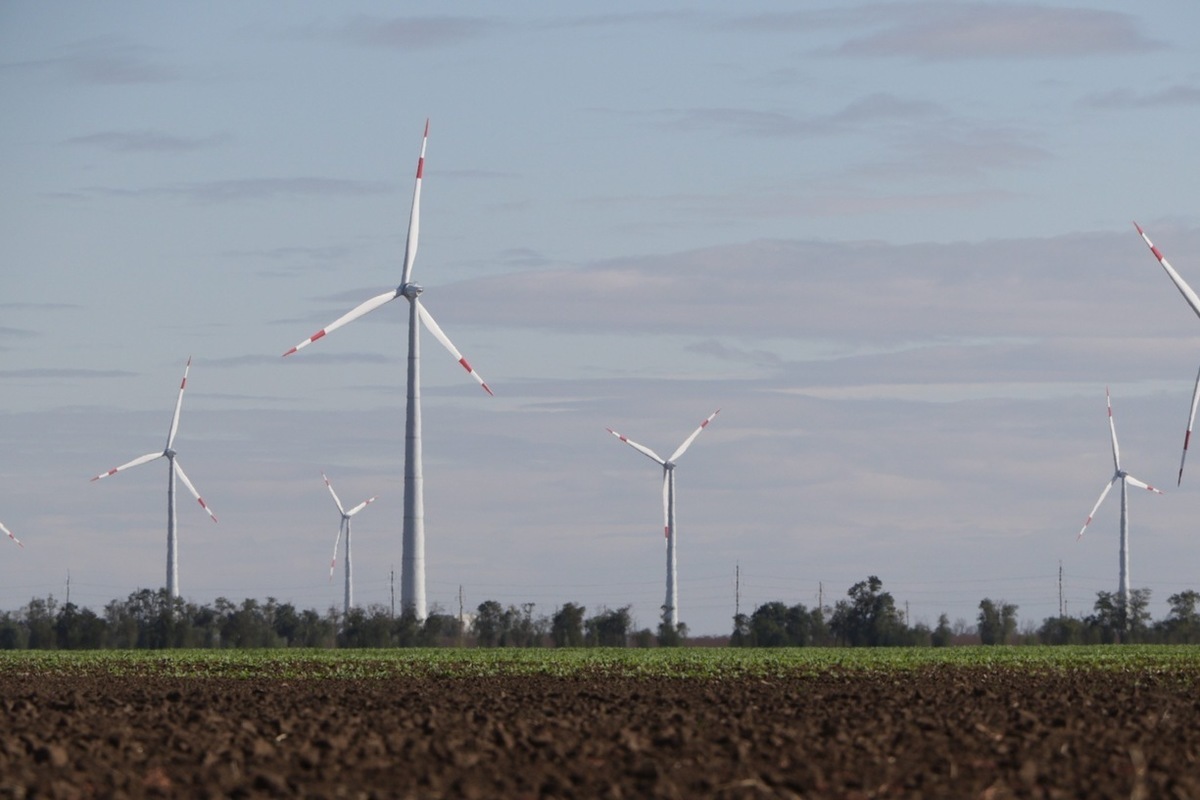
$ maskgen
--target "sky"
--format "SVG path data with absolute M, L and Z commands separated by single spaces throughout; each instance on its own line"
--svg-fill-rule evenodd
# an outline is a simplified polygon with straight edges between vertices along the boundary
M 425 306 L 496 393 L 491 398 L 427 335 L 422 360 L 428 602 L 449 614 L 491 599 L 548 614 L 569 601 L 596 611 L 630 605 L 638 627 L 657 625 L 665 578 L 659 467 L 605 433 L 610 427 L 666 456 L 714 409 L 722 409 L 677 467 L 679 614 L 693 634 L 727 634 L 733 615 L 769 601 L 832 605 L 856 582 L 877 574 L 913 622 L 974 621 L 983 597 L 1014 603 L 1025 626 L 1059 613 L 1059 569 L 1068 614 L 1088 613 L 1098 592 L 1117 589 L 1119 497 L 1111 494 L 1080 542 L 1075 535 L 1114 470 L 1103 393 L 1110 388 L 1124 469 L 1167 492 L 1130 494 L 1131 585 L 1152 590 L 1151 614 L 1164 617 L 1170 594 L 1200 587 L 1200 457 L 1174 485 L 1200 350 L 1200 324 L 1134 230 L 1137 220 L 1185 278 L 1200 286 L 1200 221 L 1194 201 L 1200 97 L 1200 6 L 1180 1 L 761 3 L 743 11 L 724 3 L 610 2 L 599 12 L 551 2 L 274 4 L 13 3 L 0 8 L 0 519 L 26 546 L 0 542 L 0 610 L 53 594 L 91 608 L 165 582 L 165 461 L 90 483 L 90 476 L 163 446 L 186 359 L 193 358 L 175 450 L 219 523 L 179 491 L 180 591 L 191 601 L 272 597 L 305 608 L 341 607 L 341 575 L 327 577 L 339 516 L 320 478 L 325 471 L 345 503 L 380 497 L 354 519 L 355 602 L 388 604 L 401 553 L 406 304 L 392 303 L 285 360 L 281 353 L 359 303 L 398 284 L 424 121 L 430 120 L 415 275 Z

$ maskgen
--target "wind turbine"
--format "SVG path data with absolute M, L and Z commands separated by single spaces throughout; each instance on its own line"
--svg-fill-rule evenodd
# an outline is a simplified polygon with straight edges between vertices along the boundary
M 1196 314 L 1200 317 L 1200 298 L 1170 264 L 1158 248 L 1153 244 L 1140 225 L 1134 222 L 1137 231 L 1148 246 L 1184 298 Z M 1197 411 L 1197 406 L 1200 401 L 1200 372 L 1198 372 L 1192 398 L 1190 413 L 1186 431 L 1178 477 L 1177 485 L 1181 484 L 1184 465 Z
M 2 532 L 19 546 L 23 549 L 23 544 L 4 525 L 1 521 L 0 523 L 0 532 Z
M 702 422 L 694 432 L 665 460 L 651 449 L 635 442 L 609 428 L 608 432 L 653 460 L 663 468 L 663 493 L 664 531 L 667 553 L 666 578 L 666 594 L 663 612 L 663 620 L 674 630 L 678 625 L 678 596 L 676 562 L 675 488 L 674 472 L 677 461 L 719 412 L 720 408 Z
M 1162 494 L 1160 490 L 1143 482 L 1124 471 L 1120 465 L 1119 450 L 1111 406 L 1111 398 L 1106 386 L 1106 397 L 1115 471 L 1110 481 L 1105 487 L 1077 536 L 1077 541 L 1081 538 L 1099 507 L 1113 486 L 1119 481 L 1121 485 L 1120 552 L 1119 561 L 1119 594 L 1123 612 L 1128 610 L 1130 595 L 1128 568 L 1129 559 L 1127 489 L 1129 485 Z
M 455 347 L 418 299 L 424 288 L 411 281 L 419 234 L 419 204 L 429 123 L 427 119 L 417 166 L 414 192 L 405 251 L 401 284 L 395 289 L 369 299 L 286 352 L 285 358 L 342 326 L 400 297 L 407 299 L 409 303 L 405 462 L 401 589 L 402 609 L 415 614 L 419 621 L 426 618 L 422 456 L 421 441 L 419 320 L 483 388 L 491 396 L 492 390 Z
M 164 457 L 168 459 L 168 518 L 167 537 L 168 541 L 167 562 L 167 589 L 169 597 L 174 598 L 179 596 L 178 581 L 178 568 L 175 495 L 175 480 L 177 476 L 215 523 L 217 518 L 188 478 L 177 460 L 177 454 L 173 447 L 178 428 L 183 397 L 191 362 L 190 356 L 186 365 L 164 451 L 149 453 L 95 476 L 91 480 L 96 481 L 133 467 Z
M 344 614 L 348 614 L 353 603 L 351 545 L 351 518 L 376 499 L 375 495 L 347 511 L 343 506 L 330 481 L 326 475 L 321 473 L 326 485 L 341 515 L 341 519 L 330 566 L 330 581 L 333 576 L 338 546 L 344 530 L 345 538 L 345 579 L 344 602 Z

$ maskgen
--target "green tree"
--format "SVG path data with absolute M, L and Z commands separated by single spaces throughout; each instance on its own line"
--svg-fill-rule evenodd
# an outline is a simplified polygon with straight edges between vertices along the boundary
M 876 575 L 855 584 L 848 590 L 849 601 L 838 601 L 830 621 L 830 630 L 842 644 L 853 646 L 893 646 L 903 644 L 905 640 L 905 628 L 891 594 L 882 590 L 882 581 Z
M 1174 644 L 1200 644 L 1200 611 L 1196 608 L 1200 602 L 1200 593 L 1193 590 L 1187 590 L 1167 597 L 1170 608 L 1167 618 L 1160 623 L 1166 642 Z
M 749 621 L 749 638 L 752 646 L 759 647 L 784 647 L 791 644 L 788 629 L 788 607 L 782 601 L 772 601 L 760 605 L 751 615 Z
M 1006 603 L 1002 600 L 997 603 L 988 598 L 984 598 L 979 604 L 978 629 L 981 643 L 987 645 L 1008 644 L 1017 627 L 1017 614 L 1018 606 Z
M 392 646 L 391 636 L 393 624 L 390 613 L 390 609 L 380 604 L 373 604 L 367 608 L 352 607 L 344 617 L 342 630 L 338 638 L 339 646 L 351 648 L 382 648 Z
M 584 643 L 583 625 L 586 608 L 572 603 L 566 603 L 553 614 L 551 621 L 551 637 L 555 647 L 581 647 Z
M 1075 645 L 1084 644 L 1087 639 L 1087 629 L 1083 621 L 1069 616 L 1047 617 L 1037 631 L 1037 639 L 1041 644 L 1052 645 Z
M 952 643 L 953 635 L 947 614 L 943 613 L 939 615 L 938 624 L 931 635 L 931 645 L 934 647 L 947 647 Z
M 660 647 L 678 647 L 684 644 L 687 638 L 688 630 L 686 623 L 680 622 L 673 627 L 667 619 L 663 618 L 659 624 L 656 637 L 657 643 Z
M 607 647 L 625 647 L 632 623 L 629 605 L 614 610 L 604 609 L 598 614 L 585 621 L 585 640 L 590 646 Z
M 730 646 L 735 647 L 745 647 L 752 646 L 752 641 L 750 627 L 750 617 L 742 613 L 737 613 L 733 619 L 734 624 L 734 628 L 730 638 Z
M 493 600 L 488 600 L 480 604 L 476 610 L 476 615 L 472 625 L 477 644 L 482 647 L 490 647 L 503 646 L 506 642 L 510 621 L 500 603 Z
M 55 619 L 57 604 L 52 595 L 44 599 L 38 598 L 32 598 L 28 604 L 22 610 L 28 635 L 28 649 L 50 650 L 56 649 L 58 641 L 55 628 Z

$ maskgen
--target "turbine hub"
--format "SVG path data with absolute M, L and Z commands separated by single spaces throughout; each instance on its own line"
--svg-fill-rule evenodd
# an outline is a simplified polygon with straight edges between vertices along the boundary
M 165 456 L 169 459 L 173 459 L 177 455 L 177 451 L 171 448 L 167 448 L 164 452 L 163 456 Z
M 410 282 L 401 285 L 398 290 L 399 294 L 409 299 L 414 299 L 423 292 L 423 287 L 415 283 Z

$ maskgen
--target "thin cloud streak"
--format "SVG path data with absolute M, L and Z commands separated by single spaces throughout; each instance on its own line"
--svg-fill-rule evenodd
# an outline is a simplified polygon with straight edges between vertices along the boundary
M 177 153 L 190 152 L 214 147 L 231 141 L 229 134 L 215 134 L 198 137 L 181 136 L 153 130 L 141 130 L 137 131 L 106 131 L 64 139 L 64 144 L 78 146 L 89 146 L 116 153 Z
M 1145 52 L 1160 45 L 1143 35 L 1132 15 L 1115 12 L 1026 4 L 973 3 L 918 3 L 872 7 L 879 10 L 885 30 L 849 39 L 834 50 L 835 54 L 853 57 L 913 58 L 927 61 L 970 60 L 993 58 L 1072 58 Z
M 135 189 L 95 186 L 83 188 L 88 194 L 112 197 L 138 198 L 145 197 L 178 197 L 197 202 L 216 203 L 266 200 L 282 197 L 304 197 L 327 198 L 333 196 L 356 197 L 391 193 L 395 189 L 391 184 L 375 181 L 361 181 L 315 177 L 297 177 L 293 178 L 249 178 L 187 183 Z
M 1200 87 L 1189 85 L 1175 85 L 1161 90 L 1150 92 L 1142 92 L 1126 89 L 1118 89 L 1085 97 L 1080 103 L 1084 107 L 1099 109 L 1131 109 L 1200 106 Z
M 333 26 L 311 27 L 305 30 L 304 35 L 364 47 L 404 50 L 423 50 L 459 46 L 481 38 L 499 29 L 503 25 L 492 18 L 443 15 L 392 17 L 358 15 L 343 23 Z

